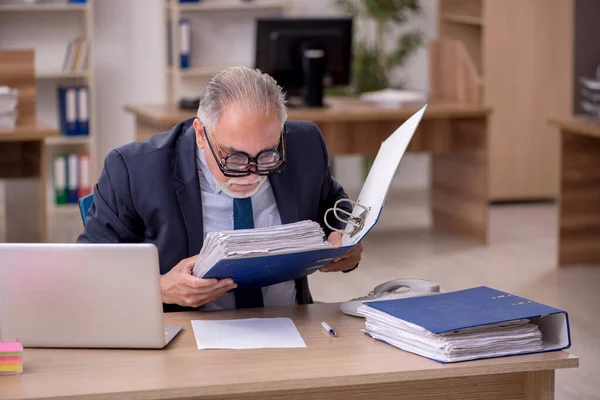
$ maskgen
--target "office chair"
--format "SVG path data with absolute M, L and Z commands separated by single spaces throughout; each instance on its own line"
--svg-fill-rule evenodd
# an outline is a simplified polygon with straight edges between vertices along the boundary
M 88 212 L 93 203 L 93 194 L 90 194 L 81 198 L 80 198 L 78 202 L 83 224 L 85 227 Z

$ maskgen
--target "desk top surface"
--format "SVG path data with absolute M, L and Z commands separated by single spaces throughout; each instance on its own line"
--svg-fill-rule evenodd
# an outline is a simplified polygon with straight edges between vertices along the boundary
M 326 99 L 327 108 L 288 108 L 288 120 L 309 120 L 317 123 L 324 122 L 340 122 L 378 120 L 394 120 L 407 119 L 421 107 L 416 106 L 409 106 L 405 107 L 376 105 L 362 102 L 355 97 L 341 98 L 332 97 Z M 131 113 L 137 118 L 146 122 L 170 127 L 185 119 L 192 117 L 197 113 L 193 110 L 181 109 L 172 104 L 150 104 L 148 105 L 126 105 L 125 110 Z M 424 115 L 424 119 L 446 118 L 453 117 L 457 118 L 482 117 L 488 115 L 489 109 L 483 106 L 451 103 L 431 103 Z
M 206 313 L 175 313 L 165 315 L 166 324 L 183 324 L 183 329 L 166 348 L 158 350 L 24 349 L 24 375 L 0 377 L 0 398 L 22 399 L 55 398 L 62 396 L 87 396 L 105 399 L 125 394 L 129 397 L 149 395 L 153 398 L 161 398 L 258 392 L 271 389 L 283 390 L 335 386 L 341 385 L 379 383 L 565 368 L 578 367 L 578 358 L 564 352 L 555 352 L 444 365 L 404 351 L 365 336 L 361 331 L 365 320 L 341 314 L 338 304 L 316 304 L 311 306 L 285 307 Z M 225 319 L 255 317 L 276 317 L 287 316 L 293 319 L 307 346 L 297 349 L 219 350 L 198 350 L 191 325 L 192 319 Z M 329 336 L 321 327 L 321 321 L 326 321 L 337 331 L 338 337 Z
M 558 127 L 562 130 L 600 138 L 600 118 L 596 118 L 584 115 L 578 115 L 568 118 L 556 118 L 550 119 L 550 123 Z
M 61 133 L 55 129 L 45 125 L 38 121 L 37 123 L 29 125 L 19 125 L 12 129 L 0 128 L 0 142 L 37 141 L 41 141 L 48 137 L 58 136 Z

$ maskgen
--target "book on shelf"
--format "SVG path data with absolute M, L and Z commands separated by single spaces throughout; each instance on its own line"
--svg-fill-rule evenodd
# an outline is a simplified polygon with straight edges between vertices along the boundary
M 179 69 L 189 69 L 191 66 L 191 51 L 192 29 L 190 18 L 179 18 L 178 28 L 180 51 L 179 55 L 177 57 Z M 172 48 L 173 42 L 172 44 L 173 38 L 171 30 L 172 28 L 172 23 L 171 19 L 167 19 L 167 64 L 169 67 L 173 67 Z
M 60 125 L 60 130 L 64 135 L 71 136 L 85 136 L 89 135 L 89 89 L 87 85 L 79 85 L 75 86 L 62 86 L 58 87 L 58 109 Z
M 90 172 L 90 158 L 89 153 L 68 153 L 64 154 L 58 154 L 53 157 L 53 186 L 55 198 L 55 205 L 73 204 L 77 204 L 79 199 L 91 193 Z
M 75 38 L 75 39 L 68 43 L 63 63 L 62 72 L 81 72 L 86 70 L 88 57 L 87 58 L 89 45 L 87 41 L 79 37 Z

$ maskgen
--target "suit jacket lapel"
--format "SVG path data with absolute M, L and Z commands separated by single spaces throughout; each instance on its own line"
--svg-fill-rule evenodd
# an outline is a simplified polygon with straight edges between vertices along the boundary
M 188 255 L 191 256 L 198 254 L 203 245 L 203 229 L 202 200 L 197 167 L 196 156 L 197 147 L 196 146 L 194 129 L 191 125 L 184 133 L 177 146 L 177 158 L 175 163 L 174 178 L 182 184 L 176 191 L 179 204 L 187 232 L 188 246 Z

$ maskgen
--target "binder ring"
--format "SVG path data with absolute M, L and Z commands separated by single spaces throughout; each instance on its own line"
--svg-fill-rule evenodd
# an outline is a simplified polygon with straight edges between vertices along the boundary
M 345 230 L 335 228 L 330 225 L 327 219 L 327 214 L 333 210 L 335 218 L 342 222 L 352 225 L 354 227 L 350 233 L 350 237 L 354 236 L 361 231 L 364 226 L 366 218 L 370 210 L 370 207 L 366 207 L 350 199 L 343 198 L 336 201 L 333 207 L 326 210 L 324 217 L 324 221 L 328 228 L 334 231 L 345 233 Z M 343 201 L 346 201 L 350 203 L 355 206 L 362 208 L 364 210 L 358 215 L 353 217 L 352 213 L 340 208 L 338 208 L 338 204 Z M 347 219 L 343 219 L 336 213 L 339 211 L 347 215 Z

